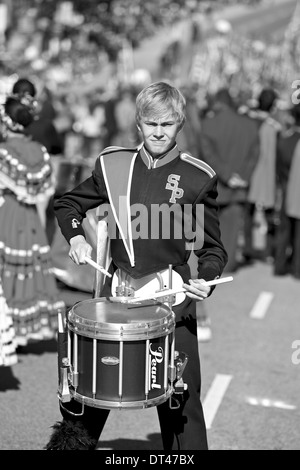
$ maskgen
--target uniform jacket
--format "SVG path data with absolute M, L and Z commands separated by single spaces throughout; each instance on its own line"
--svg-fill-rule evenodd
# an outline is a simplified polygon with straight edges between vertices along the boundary
M 114 265 L 136 279 L 168 268 L 169 264 L 182 275 L 184 280 L 189 280 L 190 273 L 187 263 L 191 246 L 186 244 L 194 237 L 194 251 L 199 258 L 198 277 L 207 280 L 220 276 L 227 261 L 227 255 L 221 241 L 218 218 L 217 189 L 217 176 L 209 165 L 187 154 L 180 152 L 176 144 L 163 158 L 153 160 L 142 144 L 139 149 L 106 148 L 97 159 L 91 177 L 55 202 L 55 210 L 59 225 L 68 243 L 73 236 L 85 234 L 81 223 L 87 211 L 108 202 L 117 220 L 117 236 L 111 237 L 111 255 Z M 191 211 L 191 218 L 181 228 L 180 236 L 171 229 L 180 224 L 171 219 L 164 218 L 160 224 L 151 211 L 160 207 L 165 208 L 164 217 L 170 208 L 180 209 L 187 212 Z M 193 226 L 203 230 L 202 243 L 200 234 L 193 230 Z M 126 223 L 131 218 L 129 228 L 125 234 Z M 125 204 L 120 204 L 120 195 L 124 198 Z M 200 221 L 203 209 L 204 223 Z

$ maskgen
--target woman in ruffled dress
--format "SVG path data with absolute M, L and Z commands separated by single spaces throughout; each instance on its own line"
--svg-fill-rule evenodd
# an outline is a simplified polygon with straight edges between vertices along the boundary
M 50 339 L 56 337 L 58 312 L 65 309 L 64 302 L 59 299 L 55 278 L 52 269 L 51 254 L 43 224 L 45 202 L 54 192 L 54 183 L 50 157 L 45 148 L 25 135 L 24 131 L 34 118 L 35 100 L 30 96 L 11 95 L 7 97 L 5 104 L 1 107 L 0 116 L 2 129 L 5 133 L 4 141 L 0 143 L 0 365 L 11 366 L 17 362 L 17 346 L 26 346 L 29 342 Z

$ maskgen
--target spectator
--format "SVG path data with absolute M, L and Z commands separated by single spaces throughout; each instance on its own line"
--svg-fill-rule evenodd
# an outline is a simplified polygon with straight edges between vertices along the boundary
M 259 145 L 257 124 L 247 116 L 238 115 L 232 97 L 227 89 L 220 89 L 215 95 L 212 113 L 207 114 L 202 123 L 201 141 L 204 160 L 214 168 L 219 178 L 218 201 L 220 208 L 220 224 L 223 242 L 228 255 L 228 263 L 224 271 L 233 273 L 238 267 L 237 253 L 238 249 L 238 238 L 241 231 L 244 217 L 244 212 L 250 178 L 257 162 Z
M 105 108 L 103 103 L 99 101 L 94 103 L 88 96 L 87 98 L 88 103 L 87 106 L 87 111 L 86 115 L 82 119 L 80 125 L 81 125 L 82 141 L 82 155 L 83 159 L 87 160 L 94 157 L 92 156 L 99 153 L 103 147 L 103 140 L 105 136 L 106 131 L 105 122 Z
M 294 126 L 279 137 L 277 148 L 277 172 L 278 182 L 282 195 L 282 200 L 279 223 L 277 228 L 275 242 L 274 275 L 284 275 L 290 273 L 296 278 L 300 280 L 300 211 L 299 207 L 300 195 L 299 189 L 300 175 L 300 103 L 292 107 L 291 113 L 294 119 Z
M 36 102 L 36 112 L 32 122 L 25 130 L 26 135 L 31 136 L 33 140 L 38 142 L 45 146 L 50 155 L 57 155 L 63 153 L 63 145 L 62 140 L 59 135 L 52 120 L 53 116 L 53 110 L 50 114 L 45 110 L 46 115 L 39 115 L 38 109 L 38 103 Z M 21 78 L 13 85 L 12 93 L 20 96 L 20 97 L 28 95 L 35 99 L 37 94 L 35 85 L 29 80 L 25 78 Z
M 257 109 L 249 112 L 249 116 L 257 122 L 259 131 L 259 158 L 255 168 L 251 177 L 247 199 L 244 228 L 244 249 L 243 254 L 247 263 L 258 255 L 262 256 L 263 259 L 273 259 L 274 253 L 274 244 L 276 205 L 277 201 L 276 182 L 276 148 L 278 134 L 281 128 L 280 124 L 272 117 L 272 113 L 275 109 L 277 97 L 277 93 L 272 88 L 264 88 L 259 96 Z M 254 220 L 257 210 L 266 222 L 266 236 L 260 248 L 261 253 L 257 253 L 255 249 L 253 237 Z
M 114 111 L 117 130 L 116 134 L 112 139 L 112 145 L 131 148 L 138 144 L 138 137 L 136 129 L 135 116 L 135 104 L 132 92 L 130 88 L 125 87 L 120 90 L 120 96 L 115 104 Z
M 58 132 L 52 120 L 54 119 L 55 113 L 51 100 L 51 93 L 45 88 L 43 92 L 45 101 L 43 105 L 36 100 L 37 91 L 33 82 L 26 78 L 20 78 L 13 86 L 12 93 L 21 98 L 30 96 L 29 97 L 33 98 L 34 107 L 33 120 L 24 130 L 25 135 L 30 136 L 35 141 L 43 145 L 51 156 L 61 156 L 64 151 L 64 146 L 63 139 Z M 53 196 L 51 196 L 48 201 L 45 199 L 45 206 L 43 210 L 43 225 L 46 230 L 48 241 L 50 243 L 54 227 Z M 54 173 L 53 174 L 53 178 L 55 178 Z
M 178 135 L 178 144 L 182 150 L 190 153 L 197 158 L 201 158 L 201 146 L 199 140 L 199 133 L 201 133 L 201 128 L 200 109 L 199 109 L 196 97 L 196 92 L 190 87 L 184 87 L 182 91 L 186 98 L 186 113 L 187 117 L 185 125 Z
M 22 346 L 31 341 L 42 340 L 56 337 L 58 311 L 64 309 L 64 303 L 59 300 L 54 276 L 51 270 L 52 266 L 50 250 L 40 216 L 40 204 L 54 193 L 50 157 L 45 148 L 27 136 L 24 130 L 33 122 L 33 100 L 31 96 L 19 96 L 13 95 L 8 97 L 4 105 L 1 109 L 1 120 L 6 129 L 6 140 L 0 144 L 0 181 L 1 195 L 0 202 L 1 206 L 0 215 L 0 286 L 3 291 L 0 296 L 7 306 L 6 313 L 12 319 L 16 346 Z M 9 324 L 5 324 L 5 329 L 9 328 Z M 5 354 L 5 348 L 0 351 Z M 10 349 L 9 353 L 14 354 Z M 5 358 L 1 360 L 5 363 Z

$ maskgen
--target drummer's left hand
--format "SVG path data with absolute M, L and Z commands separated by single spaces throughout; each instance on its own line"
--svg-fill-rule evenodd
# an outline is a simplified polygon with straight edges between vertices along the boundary
M 205 280 L 203 279 L 189 279 L 189 284 L 185 283 L 184 282 L 183 287 L 187 290 L 185 293 L 186 295 L 194 300 L 198 301 L 203 300 L 208 297 L 209 293 L 210 293 L 211 287 L 205 285 Z

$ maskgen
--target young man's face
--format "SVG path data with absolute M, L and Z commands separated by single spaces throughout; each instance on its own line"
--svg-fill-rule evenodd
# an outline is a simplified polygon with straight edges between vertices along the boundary
M 140 120 L 139 124 L 139 128 L 141 132 L 145 146 L 152 156 L 156 157 L 167 152 L 174 144 L 176 140 L 176 137 L 180 129 L 180 127 L 174 116 L 170 115 L 166 115 L 159 119 L 148 117 L 144 117 Z

